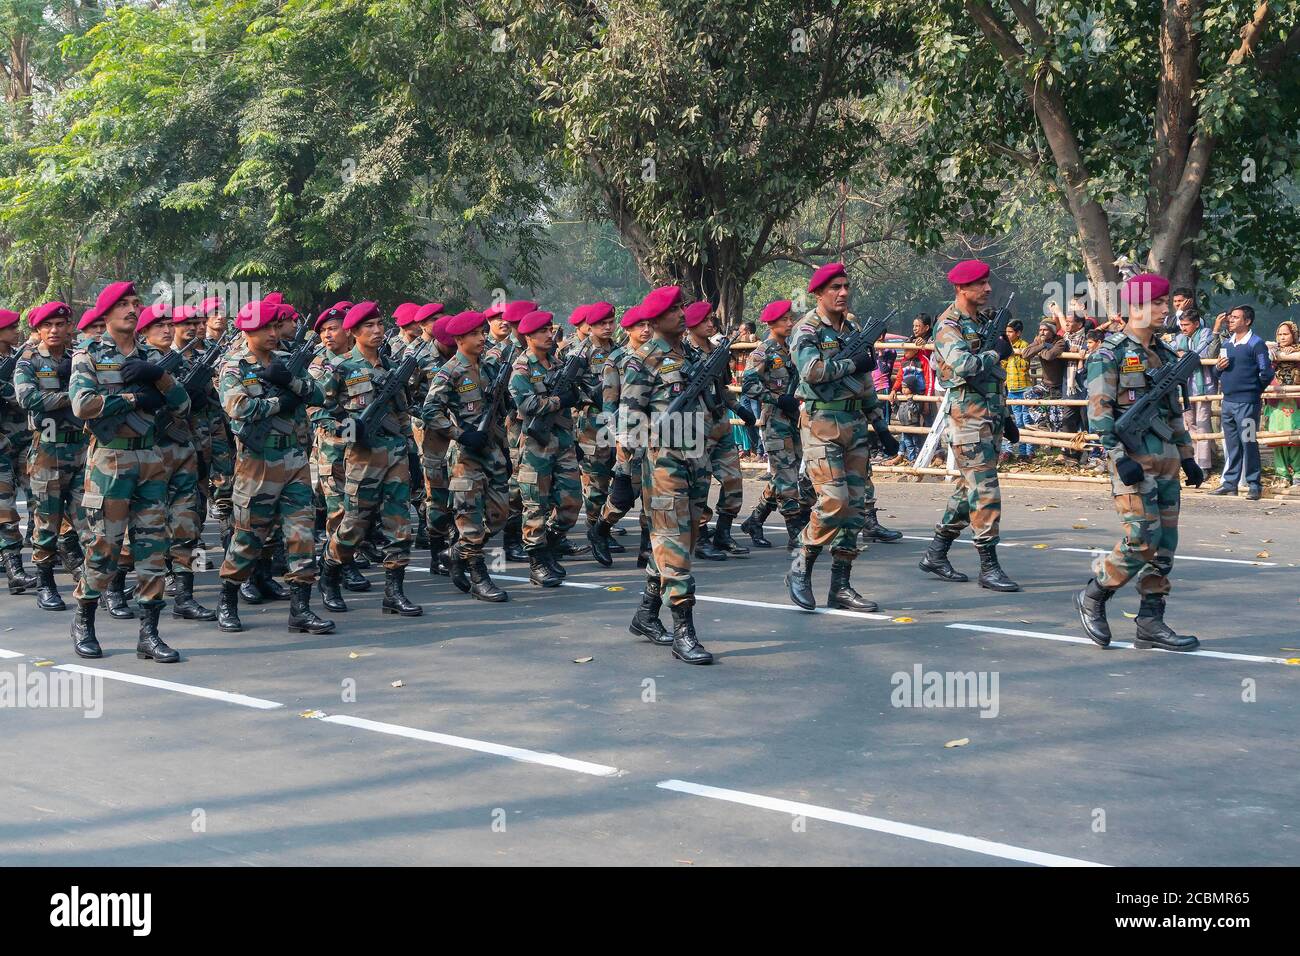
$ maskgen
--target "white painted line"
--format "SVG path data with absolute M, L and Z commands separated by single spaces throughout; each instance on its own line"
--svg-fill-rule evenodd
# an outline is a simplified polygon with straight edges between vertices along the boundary
M 946 626 L 951 629 L 958 629 L 986 633 L 1001 634 L 1067 643 L 1082 644 L 1096 646 L 1089 638 L 1070 635 L 1064 635 L 975 624 L 955 623 Z M 1197 656 L 1257 663 L 1289 664 L 1289 659 L 1207 650 L 1202 649 L 1188 652 L 1164 651 L 1179 656 Z M 1130 642 L 1112 641 L 1110 648 L 1135 649 L 1134 644 Z M 1160 648 L 1151 648 L 1151 650 L 1165 650 Z
M 543 765 L 596 776 L 612 776 L 618 773 L 618 768 L 574 759 L 554 754 L 513 747 L 490 742 L 422 730 L 345 715 L 330 715 L 319 719 L 324 722 L 331 723 L 489 754 L 506 757 L 513 760 Z
M 1024 547 L 1026 543 L 1020 542 L 1015 542 L 999 541 L 998 545 L 999 549 L 1004 548 Z M 903 539 L 929 542 L 933 540 L 933 536 L 916 536 L 904 534 Z M 973 545 L 976 543 L 971 539 L 963 538 L 958 538 L 957 543 Z
M 807 817 L 1000 858 L 1037 865 L 1059 867 L 1101 867 L 1105 864 L 1043 852 L 968 836 L 820 806 L 677 780 L 665 780 L 656 785 L 661 789 L 750 806 L 797 816 Z
M 695 596 L 697 601 L 730 604 L 748 607 L 838 616 L 860 619 L 891 621 L 891 616 L 884 614 L 852 611 L 840 609 L 819 608 L 809 611 L 792 604 L 781 604 L 741 599 L 726 598 L 703 595 L 697 592 Z
M 276 709 L 282 707 L 281 703 L 259 698 L 143 676 L 119 672 L 76 664 L 55 665 L 56 669 L 77 673 L 98 676 L 102 678 L 161 689 L 262 710 Z
M 1230 559 L 1190 556 L 1179 553 L 1175 555 L 1175 562 L 1182 561 L 1195 561 L 1265 567 L 1276 567 L 1277 563 L 1254 560 Z M 1090 554 L 1094 555 L 1110 553 L 1110 549 L 1096 549 L 1056 547 L 1047 550 Z
M 9 659 L 27 657 L 24 653 L 0 649 L 0 659 Z

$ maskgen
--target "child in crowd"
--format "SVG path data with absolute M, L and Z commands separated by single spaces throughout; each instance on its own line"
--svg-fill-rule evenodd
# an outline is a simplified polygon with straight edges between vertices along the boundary
M 902 377 L 899 397 L 895 399 L 895 420 L 899 425 L 922 426 L 924 421 L 924 411 L 921 403 L 916 400 L 915 396 L 923 392 L 924 386 L 920 372 L 909 372 Z M 909 463 L 914 462 L 920 449 L 922 436 L 910 433 L 899 434 L 900 453 Z

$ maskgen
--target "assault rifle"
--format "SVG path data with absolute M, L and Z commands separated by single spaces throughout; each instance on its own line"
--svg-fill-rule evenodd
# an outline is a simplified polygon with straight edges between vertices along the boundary
M 727 336 L 721 340 L 705 358 L 696 364 L 691 377 L 685 388 L 669 404 L 665 411 L 665 415 L 675 415 L 692 406 L 698 400 L 702 399 L 708 389 L 712 389 L 729 366 L 730 356 L 730 349 L 734 336 Z
M 885 332 L 889 321 L 899 311 L 896 307 L 881 319 L 869 320 L 862 326 L 845 338 L 834 358 L 838 359 L 847 358 L 856 360 L 859 356 L 869 351 Z M 810 386 L 821 401 L 828 401 L 826 387 L 833 383 L 821 383 Z
M 1142 396 L 1117 419 L 1114 426 L 1116 436 L 1130 454 L 1140 453 L 1142 449 L 1142 439 L 1150 428 L 1165 398 L 1176 389 L 1184 385 L 1200 364 L 1200 357 L 1197 352 L 1190 350 L 1179 359 L 1171 364 L 1163 366 L 1151 373 L 1151 385 Z
M 311 315 L 298 326 L 294 336 L 289 345 L 289 358 L 283 363 L 288 370 L 292 379 L 297 379 L 302 377 L 314 354 L 315 344 L 311 337 Z M 271 421 L 274 416 L 269 416 L 248 423 L 239 436 L 243 445 L 256 453 L 262 452 L 271 427 Z M 271 397 L 281 397 L 284 391 L 277 386 L 267 384 Z
M 390 369 L 369 404 L 355 419 L 354 441 L 365 448 L 374 447 L 383 431 L 400 437 L 395 422 L 389 420 L 388 411 L 392 401 L 405 386 L 418 367 L 418 357 L 409 349 L 407 356 L 396 369 Z
M 590 348 L 589 344 L 585 342 L 567 350 L 565 361 L 560 365 L 550 370 L 545 376 L 544 381 L 548 394 L 559 394 L 570 389 L 576 389 L 579 379 L 587 371 Z M 551 413 L 545 413 L 535 416 L 523 426 L 525 433 L 543 445 L 548 442 L 552 435 L 555 423 L 562 409 Z
M 997 338 L 1005 335 L 1011 316 L 1010 307 L 1015 295 L 1013 291 L 1009 296 L 1005 305 L 980 326 L 979 334 L 981 339 L 981 347 L 986 350 L 991 350 Z
M 135 408 L 116 415 L 89 419 L 85 423 L 99 442 L 107 442 L 114 439 L 120 427 L 125 424 L 142 436 L 149 432 L 150 422 Z M 180 349 L 170 350 L 164 357 L 154 364 L 165 375 L 170 375 L 178 369 L 184 360 L 185 354 L 197 344 L 197 337 Z
M 224 333 L 216 342 L 204 350 L 186 371 L 180 380 L 181 385 L 188 391 L 200 383 L 210 381 L 216 364 L 230 344 L 238 334 L 238 330 L 231 328 Z

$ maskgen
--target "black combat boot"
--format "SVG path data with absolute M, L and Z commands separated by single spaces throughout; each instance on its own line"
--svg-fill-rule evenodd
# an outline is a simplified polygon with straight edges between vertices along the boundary
M 287 628 L 289 632 L 320 634 L 332 633 L 335 628 L 334 622 L 317 616 L 310 607 L 311 585 L 306 583 L 290 582 L 290 602 Z
M 181 569 L 174 572 L 176 583 L 176 592 L 172 613 L 172 617 L 190 620 L 209 621 L 216 620 L 216 613 L 200 604 L 194 599 L 193 592 L 194 577 L 193 572 Z
M 787 551 L 792 552 L 798 547 L 801 533 L 807 523 L 807 519 L 802 511 L 792 516 L 785 516 L 785 522 L 787 533 Z
M 629 628 L 630 633 L 645 637 L 654 643 L 665 646 L 673 644 L 673 636 L 662 624 L 659 619 L 662 603 L 661 581 L 657 578 L 647 578 L 641 603 Z
M 689 664 L 713 664 L 713 656 L 697 640 L 693 624 L 693 605 L 689 604 L 671 605 L 671 610 L 674 626 L 673 630 L 672 651 L 673 657 Z
M 755 547 L 764 549 L 773 547 L 772 542 L 764 536 L 763 522 L 771 515 L 773 508 L 773 503 L 763 499 L 753 510 L 750 515 L 741 525 L 742 532 L 750 536 L 752 542 Z
M 503 546 L 505 554 L 505 560 L 516 563 L 525 563 L 529 561 L 529 557 L 523 547 L 522 532 L 522 517 L 518 515 L 510 515 L 503 529 Z
M 850 579 L 852 562 L 848 560 L 833 558 L 832 564 L 831 581 L 827 602 L 828 607 L 854 611 L 873 612 L 878 610 L 878 604 L 863 597 L 851 586 Z
M 217 611 L 217 621 L 219 630 L 226 632 L 238 632 L 244 630 L 238 615 L 238 606 L 241 589 L 238 582 L 222 579 L 222 588 Z
M 716 525 L 712 538 L 713 543 L 716 548 L 734 557 L 743 557 L 750 555 L 750 549 L 738 544 L 732 536 L 731 529 L 735 515 L 718 514 Z
M 954 569 L 949 560 L 948 554 L 952 544 L 956 540 L 956 536 L 950 536 L 937 531 L 925 554 L 918 564 L 919 568 L 935 575 L 946 581 L 963 583 L 969 580 L 967 575 Z
M 1020 590 L 1020 586 L 1009 578 L 1000 566 L 996 554 L 996 544 L 977 544 L 981 567 L 978 583 L 981 587 L 1001 592 L 1012 592 Z
M 708 528 L 707 522 L 702 522 L 697 529 L 697 539 L 694 551 L 694 557 L 704 560 L 717 561 L 725 561 L 728 557 L 727 552 L 719 549 L 713 542 L 711 533 Z
M 470 594 L 477 599 L 494 603 L 508 601 L 508 593 L 496 586 L 488 574 L 484 557 L 480 554 L 471 559 L 469 571 L 470 581 Z
M 38 607 L 45 610 L 58 611 L 66 610 L 66 606 L 58 591 L 55 580 L 53 564 L 36 566 L 38 589 Z
M 547 543 L 543 556 L 552 572 L 562 580 L 567 577 L 567 571 L 559 562 L 559 558 L 566 553 L 565 547 L 568 543 L 564 535 L 547 531 Z
M 348 608 L 340 592 L 341 566 L 327 559 L 322 562 L 319 585 L 322 596 L 323 607 L 332 612 L 339 613 L 346 612 Z
M 611 552 L 612 548 L 611 525 L 602 518 L 593 523 L 588 525 L 586 534 L 594 560 L 603 567 L 611 567 L 613 563 Z
M 575 545 L 568 540 L 566 534 L 547 529 L 547 535 L 552 555 L 557 558 L 571 558 L 582 557 L 589 553 L 589 547 L 585 545 Z
M 456 545 L 451 545 L 448 550 L 448 564 L 450 580 L 457 589 L 467 594 L 471 592 L 471 585 L 468 576 L 469 562 L 459 554 Z
M 822 550 L 820 546 L 804 546 L 796 551 L 786 580 L 791 600 L 797 605 L 809 611 L 817 608 L 811 584 L 813 567 Z
M 1108 647 L 1112 637 L 1106 615 L 1106 604 L 1114 593 L 1114 589 L 1104 588 L 1094 578 L 1089 580 L 1084 589 L 1074 595 L 1073 601 L 1080 617 L 1082 627 L 1092 641 L 1102 647 Z
M 9 594 L 23 594 L 27 589 L 37 587 L 39 582 L 36 577 L 26 574 L 22 566 L 20 553 L 16 547 L 3 553 L 3 561 L 8 582 Z
M 406 617 L 422 616 L 423 611 L 422 606 L 415 604 L 408 599 L 404 592 L 404 580 L 406 568 L 385 568 L 385 588 L 381 608 L 383 614 L 396 614 Z
M 176 582 L 172 560 L 169 556 L 165 561 L 164 586 L 164 594 L 170 597 L 174 597 L 176 593 Z
M 253 576 L 257 578 L 257 585 L 264 599 L 270 601 L 287 601 L 290 597 L 287 589 L 273 578 L 275 558 L 263 556 L 257 562 Z M 281 553 L 283 553 L 283 546 L 277 546 Z
M 95 629 L 95 616 L 98 605 L 97 601 L 78 600 L 71 630 L 75 653 L 80 657 L 90 659 L 97 659 L 103 656 L 101 648 L 97 640 Z
M 417 518 L 415 535 L 414 540 L 414 548 L 419 549 L 428 548 L 430 545 L 430 538 L 427 526 L 425 513 L 423 507 L 417 506 Z
M 638 555 L 636 565 L 638 569 L 644 569 L 647 567 L 651 553 L 651 533 L 648 527 L 642 526 L 640 530 L 640 538 L 638 548 Z
M 260 576 L 258 572 L 260 561 L 255 563 L 249 576 L 239 587 L 240 596 L 245 602 L 251 605 L 260 605 L 267 600 L 262 594 Z
M 316 546 L 324 544 L 327 539 L 326 528 L 326 513 L 324 509 L 316 507 L 315 512 L 313 531 L 313 539 Z
M 1143 595 L 1136 621 L 1136 638 L 1134 644 L 1135 648 L 1144 649 L 1155 647 L 1172 651 L 1193 651 L 1199 647 L 1199 639 L 1191 635 L 1180 635 L 1164 622 L 1165 597 L 1161 595 Z
M 430 530 L 429 534 L 430 562 L 429 570 L 432 575 L 446 576 L 448 572 L 445 553 L 447 545 L 445 537 Z
M 288 563 L 286 550 L 284 542 L 280 541 L 274 546 L 265 577 L 270 580 L 274 574 L 282 576 L 288 573 Z M 272 580 L 272 584 L 275 590 L 284 595 L 283 597 L 273 597 L 272 600 L 289 600 L 288 590 Z
M 552 569 L 546 555 L 547 549 L 545 544 L 529 549 L 530 565 L 529 581 L 533 584 L 545 588 L 558 587 L 561 583 L 561 579 Z
M 164 642 L 158 634 L 158 620 L 162 609 L 161 605 L 140 606 L 141 620 L 136 653 L 138 659 L 151 659 L 158 663 L 175 663 L 179 661 L 179 653 Z
M 614 535 L 619 534 L 626 534 L 625 529 L 611 525 L 607 525 L 607 529 L 604 536 L 606 547 L 610 554 L 615 554 L 626 553 L 627 547 L 620 542 L 614 539 Z
M 363 549 L 357 548 L 354 553 L 350 563 L 359 569 L 364 570 L 369 569 L 372 565 L 371 560 Z
M 126 596 L 124 592 L 125 580 L 125 570 L 119 569 L 111 580 L 108 589 L 103 592 L 102 599 L 110 615 L 117 619 L 131 619 L 137 617 L 127 604 Z
M 64 568 L 75 576 L 84 564 L 84 553 L 76 532 L 70 531 L 59 536 L 57 549 Z
M 903 533 L 886 528 L 879 523 L 876 508 L 866 510 L 864 517 L 864 525 L 861 533 L 869 541 L 888 543 L 896 542 L 903 538 Z
M 372 586 L 368 578 L 361 574 L 353 560 L 341 565 L 341 580 L 343 588 L 351 592 L 360 593 L 370 591 Z

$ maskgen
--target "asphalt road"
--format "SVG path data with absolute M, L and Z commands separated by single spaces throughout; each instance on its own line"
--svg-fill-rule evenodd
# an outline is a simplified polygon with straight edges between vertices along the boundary
M 99 618 L 106 658 L 83 664 L 101 677 L 98 718 L 73 707 L 0 707 L 0 865 L 581 864 L 1279 865 L 1299 860 L 1294 782 L 1300 775 L 1300 627 L 1300 543 L 1294 506 L 1198 500 L 1185 509 L 1169 621 L 1202 637 L 1202 655 L 1096 648 L 1082 637 L 1069 597 L 1088 578 L 1089 548 L 1110 548 L 1119 530 L 1108 499 L 1090 490 L 1005 489 L 1003 565 L 1025 590 L 1009 596 L 934 580 L 914 567 L 947 493 L 943 485 L 880 484 L 881 519 L 909 535 L 897 545 L 874 545 L 857 563 L 853 583 L 882 605 L 881 615 L 799 612 L 784 595 L 785 533 L 769 520 L 775 550 L 698 569 L 697 630 L 718 663 L 691 668 L 625 630 L 639 598 L 640 576 L 629 553 L 608 571 L 589 561 L 570 562 L 567 586 L 546 592 L 528 585 L 523 565 L 507 569 L 508 605 L 482 605 L 413 567 L 407 592 L 427 609 L 419 620 L 379 615 L 380 590 L 353 596 L 334 636 L 289 635 L 283 603 L 243 608 L 244 634 L 163 617 L 164 635 L 184 656 L 175 667 L 135 659 L 135 623 Z M 31 597 L 0 595 L 0 678 L 41 681 L 76 661 L 67 636 L 71 613 L 38 612 Z M 987 692 L 981 701 L 947 694 L 896 707 L 919 674 L 973 674 Z M 1130 640 L 1137 595 L 1129 588 L 1110 604 L 1117 642 Z M 216 607 L 217 575 L 200 573 L 199 600 Z M 954 561 L 974 572 L 974 548 L 960 544 Z M 817 592 L 824 599 L 830 567 L 817 567 Z

